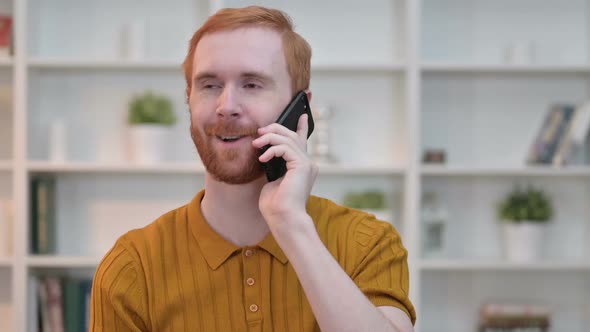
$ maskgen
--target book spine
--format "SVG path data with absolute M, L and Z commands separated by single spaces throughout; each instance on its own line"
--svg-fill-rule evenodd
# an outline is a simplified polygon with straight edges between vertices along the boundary
M 549 161 L 552 153 L 553 147 L 557 139 L 559 132 L 565 117 L 565 113 L 563 108 L 559 106 L 554 106 L 552 114 L 553 112 L 552 120 L 548 129 L 543 133 L 542 140 L 542 146 L 541 151 L 539 157 L 537 161 L 542 164 L 547 164 Z
M 532 164 L 537 164 L 542 161 L 542 157 L 547 146 L 547 142 L 550 138 L 558 123 L 559 119 L 559 110 L 554 107 L 552 107 L 548 112 L 544 120 L 542 125 L 538 131 L 534 141 L 530 148 L 529 153 L 527 159 L 527 163 Z
M 49 277 L 46 279 L 47 295 L 47 301 L 48 305 L 47 308 L 50 326 L 52 332 L 64 332 L 64 325 L 63 292 L 62 285 L 59 279 L 54 277 Z
M 558 149 L 563 142 L 572 121 L 573 115 L 575 108 L 570 105 L 564 105 L 560 107 L 560 111 L 562 114 L 557 130 L 555 134 L 550 141 L 548 150 L 546 155 L 542 163 L 548 164 L 552 164 L 555 157 L 558 152 Z

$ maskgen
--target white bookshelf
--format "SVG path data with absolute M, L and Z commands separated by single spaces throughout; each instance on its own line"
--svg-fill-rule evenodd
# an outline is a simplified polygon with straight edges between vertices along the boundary
M 423 259 L 420 264 L 420 269 L 424 271 L 445 271 L 449 272 L 456 271 L 487 271 L 491 272 L 506 271 L 528 271 L 549 272 L 553 271 L 590 272 L 590 261 L 549 261 L 529 263 L 510 262 L 502 260 L 451 260 Z
M 181 71 L 182 60 L 175 61 L 157 60 L 145 60 L 141 61 L 123 60 L 116 59 L 112 60 L 95 60 L 83 58 L 33 58 L 28 60 L 28 65 L 30 69 L 61 70 L 73 69 L 80 70 L 113 70 L 117 69 L 124 70 L 134 70 L 155 71 L 159 70 L 172 71 Z
M 488 64 L 476 64 L 454 63 L 434 63 L 421 63 L 421 70 L 425 73 L 454 73 L 459 74 L 463 73 L 468 74 L 582 74 L 586 74 L 590 73 L 590 65 L 585 64 L 571 65 L 537 65 L 533 64 L 529 65 Z
M 590 98 L 590 0 L 557 1 L 413 0 L 328 1 L 224 0 L 176 0 L 141 6 L 117 1 L 1 0 L 0 9 L 13 13 L 15 21 L 15 57 L 0 60 L 0 84 L 13 86 L 10 112 L 0 113 L 0 133 L 9 132 L 13 139 L 0 141 L 0 198 L 15 198 L 14 258 L 0 258 L 0 302 L 11 302 L 15 313 L 15 331 L 28 331 L 36 318 L 26 280 L 48 271 L 92 270 L 117 237 L 129 229 L 144 226 L 162 213 L 186 203 L 203 185 L 204 170 L 190 141 L 181 65 L 191 33 L 217 8 L 255 3 L 285 9 L 293 18 L 298 31 L 311 43 L 314 53 L 312 63 L 313 102 L 331 106 L 335 112 L 331 122 L 336 165 L 322 165 L 313 193 L 339 201 L 348 190 L 380 189 L 386 192 L 395 221 L 410 255 L 411 297 L 418 311 L 417 332 L 473 332 L 479 305 L 490 299 L 525 299 L 547 303 L 554 308 L 554 330 L 580 332 L 590 330 L 590 323 L 584 310 L 590 307 L 590 247 L 586 240 L 590 235 L 590 165 L 528 167 L 523 160 L 550 103 L 558 101 L 580 102 Z M 515 184 L 537 184 L 554 196 L 558 214 L 551 224 L 543 261 L 520 265 L 503 260 L 493 204 Z M 170 95 L 179 116 L 165 163 L 156 165 L 133 165 L 125 160 L 125 109 L 130 96 L 148 88 Z M 53 255 L 32 255 L 28 249 L 29 220 L 28 181 L 35 174 L 54 174 L 58 183 L 57 252 Z M 444 201 L 452 218 L 447 230 L 448 254 L 438 260 L 421 256 L 420 196 L 425 191 L 435 191 Z M 143 60 L 126 60 L 118 56 L 117 28 L 132 18 L 145 17 L 150 37 Z M 65 120 L 68 131 L 67 159 L 63 162 L 50 162 L 47 141 L 49 124 L 55 119 Z M 535 40 L 535 61 L 530 64 L 509 65 L 501 60 L 507 44 L 520 40 Z M 421 164 L 422 152 L 429 148 L 442 148 L 448 155 L 444 165 Z
M 503 176 L 526 177 L 590 177 L 590 167 L 584 166 L 564 166 L 560 167 L 546 166 L 527 166 L 505 167 L 480 167 L 458 166 L 424 165 L 421 169 L 423 176 L 438 177 L 452 176 L 459 177 L 463 176 L 468 177 L 476 177 L 480 176 L 485 177 Z
M 125 70 L 143 70 L 148 71 L 157 70 L 180 71 L 183 59 L 174 60 L 125 60 L 115 59 L 107 60 L 80 58 L 32 58 L 28 60 L 28 65 L 30 69 L 59 70 L 112 70 L 116 69 Z M 387 72 L 396 73 L 402 73 L 406 67 L 404 63 L 364 63 L 360 62 L 356 63 L 351 62 L 349 63 L 313 62 L 311 69 L 315 72 L 377 72 L 382 73 Z M 7 62 L 0 62 L 0 66 L 5 65 L 9 65 L 12 63 L 5 60 Z
M 0 268 L 12 267 L 13 265 L 13 258 L 11 257 L 0 257 Z
M 35 268 L 54 268 L 65 269 L 88 268 L 96 268 L 103 257 L 87 257 L 65 256 L 39 255 L 28 256 L 26 263 L 28 267 Z
M 203 165 L 199 163 L 169 163 L 153 165 L 146 165 L 126 163 L 109 163 L 77 162 L 60 163 L 50 162 L 29 162 L 28 169 L 30 172 L 43 173 L 132 173 L 176 174 L 204 174 L 205 170 Z
M 7 57 L 1 57 L 0 60 L 0 68 L 4 68 L 13 66 L 14 62 L 12 58 L 11 57 L 5 58 Z
M 30 161 L 27 166 L 28 171 L 32 173 L 133 173 L 138 174 L 143 173 L 147 174 L 151 173 L 158 174 L 194 174 L 201 175 L 205 174 L 204 166 L 200 163 L 166 163 L 150 165 L 146 165 L 129 163 L 105 163 L 83 162 L 58 162 Z M 350 166 L 334 164 L 319 164 L 320 175 L 334 175 L 397 176 L 403 176 L 405 172 L 405 167 L 387 166 Z
M 0 160 L 0 171 L 8 171 L 12 169 L 13 162 L 5 160 Z

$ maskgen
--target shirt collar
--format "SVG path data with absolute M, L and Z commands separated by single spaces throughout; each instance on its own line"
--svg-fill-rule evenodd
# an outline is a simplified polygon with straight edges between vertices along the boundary
M 225 262 L 235 252 L 241 250 L 241 248 L 225 239 L 214 230 L 207 222 L 201 212 L 201 201 L 205 195 L 205 190 L 200 190 L 188 205 L 188 218 L 191 230 L 204 257 L 211 269 L 215 270 Z M 258 246 L 268 252 L 282 263 L 284 264 L 288 262 L 288 259 L 270 232 L 258 245 Z

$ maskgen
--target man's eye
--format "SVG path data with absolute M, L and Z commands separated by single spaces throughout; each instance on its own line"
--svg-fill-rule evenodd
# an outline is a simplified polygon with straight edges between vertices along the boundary
M 203 86 L 203 89 L 214 89 L 219 88 L 219 85 L 209 84 L 207 84 Z
M 248 83 L 244 84 L 244 87 L 248 89 L 256 89 L 261 87 L 261 86 L 255 83 Z

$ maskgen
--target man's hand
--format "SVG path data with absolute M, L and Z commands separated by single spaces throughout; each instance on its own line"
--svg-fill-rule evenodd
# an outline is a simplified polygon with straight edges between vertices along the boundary
M 287 171 L 284 177 L 265 185 L 262 190 L 259 201 L 259 208 L 272 232 L 278 228 L 300 227 L 298 221 L 307 219 L 298 217 L 306 215 L 306 204 L 312 188 L 318 173 L 318 168 L 307 154 L 308 115 L 304 114 L 299 119 L 297 132 L 292 131 L 281 125 L 274 123 L 265 127 L 259 128 L 258 132 L 261 136 L 252 142 L 254 147 L 260 148 L 268 144 L 273 145 L 266 152 L 259 157 L 259 161 L 267 162 L 274 157 L 281 157 L 286 160 Z

